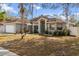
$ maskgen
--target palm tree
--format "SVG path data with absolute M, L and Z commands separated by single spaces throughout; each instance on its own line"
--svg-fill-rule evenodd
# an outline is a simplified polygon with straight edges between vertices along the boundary
M 21 32 L 22 36 L 21 39 L 23 39 L 23 38 L 26 33 L 24 35 L 23 32 L 24 34 L 25 25 L 24 21 L 23 21 L 27 13 L 27 11 L 25 7 L 25 4 L 23 3 L 21 3 L 18 5 L 19 9 L 19 13 L 22 21 Z
M 29 5 L 29 9 L 31 12 L 30 11 L 31 15 L 31 18 L 32 19 L 34 18 L 34 6 L 38 4 L 33 3 L 29 3 L 31 4 L 27 4 Z M 32 24 L 33 26 L 32 20 L 31 20 L 31 28 L 30 32 L 33 33 L 32 28 L 33 27 Z
M 32 19 L 33 19 L 34 16 L 33 15 L 34 9 L 33 5 L 35 4 L 31 3 L 29 5 L 29 9 L 31 12 L 31 19 Z M 32 20 L 31 20 L 30 24 L 31 22 L 31 28 L 30 33 L 33 33 L 32 28 L 33 27 L 32 24 L 33 26 Z

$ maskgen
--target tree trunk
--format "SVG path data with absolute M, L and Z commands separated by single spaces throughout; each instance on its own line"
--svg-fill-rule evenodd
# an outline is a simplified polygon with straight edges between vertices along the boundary
M 32 12 L 32 20 L 33 18 L 33 3 L 31 4 Z M 33 29 L 33 24 L 31 20 L 31 33 L 33 33 L 32 27 Z
M 25 25 L 22 21 L 21 33 L 22 31 L 21 36 L 21 41 L 23 39 L 26 34 L 24 30 L 25 30 L 24 27 L 25 29 Z

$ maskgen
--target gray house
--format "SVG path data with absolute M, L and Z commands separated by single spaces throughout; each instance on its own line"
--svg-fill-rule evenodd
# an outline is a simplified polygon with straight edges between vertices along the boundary
M 32 31 L 35 32 L 37 31 L 39 33 L 45 33 L 47 31 L 52 33 L 57 30 L 62 31 L 64 28 L 66 23 L 62 20 L 61 19 L 53 18 L 49 18 L 46 16 L 41 16 L 37 17 L 33 19 L 32 20 Z
M 63 30 L 65 26 L 65 22 L 63 20 L 55 18 L 49 18 L 46 16 L 38 16 L 40 17 L 33 18 L 31 21 L 26 19 L 22 20 L 18 18 L 16 18 L 13 20 L 6 21 L 4 22 L 0 22 L 0 33 L 19 33 L 21 31 L 22 23 L 24 23 L 26 30 L 32 31 L 33 33 L 37 32 L 38 33 L 42 33 L 42 34 L 46 32 L 47 31 L 52 33 L 56 30 L 62 31 Z
M 66 25 L 65 21 L 61 20 L 63 19 L 55 18 L 50 18 L 46 16 L 42 16 L 44 15 L 37 17 L 30 20 L 26 19 L 22 20 L 19 18 L 15 18 L 12 20 L 10 20 L 3 22 L 4 21 L 0 22 L 0 33 L 20 33 L 22 29 L 21 30 L 22 26 L 23 22 L 24 24 L 25 30 L 28 30 L 29 32 L 36 33 L 43 34 L 47 32 L 52 33 L 52 34 L 56 31 L 63 31 L 61 30 L 65 29 Z M 69 24 L 70 28 L 69 26 L 70 34 L 73 35 L 79 36 L 79 27 L 74 27 L 75 25 L 75 23 L 71 23 Z

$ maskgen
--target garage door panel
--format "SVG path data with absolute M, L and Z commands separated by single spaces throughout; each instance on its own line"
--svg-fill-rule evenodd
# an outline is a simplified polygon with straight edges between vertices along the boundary
M 6 25 L 6 32 L 9 33 L 15 33 L 15 26 L 13 25 Z

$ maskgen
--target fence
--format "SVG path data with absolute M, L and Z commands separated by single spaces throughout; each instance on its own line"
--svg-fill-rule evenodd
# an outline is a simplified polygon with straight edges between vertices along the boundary
M 70 27 L 70 35 L 79 36 L 79 27 Z

